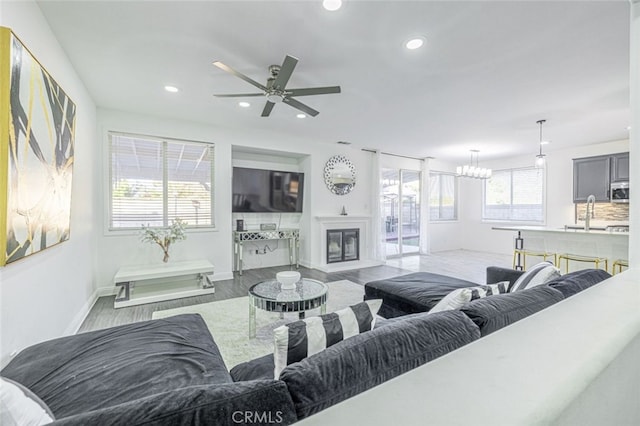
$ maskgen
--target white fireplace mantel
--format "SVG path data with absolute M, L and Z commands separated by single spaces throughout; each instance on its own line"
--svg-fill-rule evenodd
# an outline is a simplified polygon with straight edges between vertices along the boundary
M 333 215 L 329 216 L 314 216 L 315 219 L 321 222 L 350 221 L 350 220 L 355 221 L 370 220 L 372 216 L 362 215 Z
M 370 252 L 370 233 L 372 216 L 368 215 L 319 215 L 313 217 L 316 221 L 317 231 L 319 246 L 316 252 L 317 256 L 312 267 L 325 272 L 334 272 L 367 267 L 380 265 L 382 262 L 372 260 Z M 328 264 L 326 257 L 326 231 L 330 229 L 343 229 L 346 228 L 356 228 L 360 230 L 360 259 L 356 261 L 350 261 Z

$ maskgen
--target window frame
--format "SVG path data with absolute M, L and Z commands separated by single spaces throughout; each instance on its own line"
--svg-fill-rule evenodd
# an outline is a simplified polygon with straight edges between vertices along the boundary
M 137 138 L 164 143 L 182 143 L 206 145 L 210 147 L 211 187 L 210 192 L 211 224 L 203 225 L 186 225 L 186 233 L 199 232 L 205 232 L 217 230 L 217 213 L 215 209 L 216 204 L 215 200 L 216 190 L 216 144 L 212 142 L 194 140 L 183 138 L 162 137 L 138 133 L 109 130 L 105 132 L 105 142 L 103 151 L 104 163 L 104 206 L 103 210 L 104 218 L 104 235 L 138 235 L 142 229 L 142 226 L 130 227 L 112 227 L 113 202 L 112 195 L 112 179 L 113 173 L 111 156 L 112 150 L 112 136 L 121 136 L 131 138 Z M 167 229 L 171 224 L 167 215 L 167 207 L 165 204 L 168 200 L 167 190 L 168 186 L 167 180 L 168 174 L 166 167 L 166 150 L 164 150 L 165 156 L 163 159 L 163 169 L 162 173 L 163 181 L 163 219 L 169 223 L 165 226 L 154 226 L 151 228 L 160 229 Z
M 524 167 L 517 167 L 504 169 L 494 170 L 493 175 L 500 172 L 510 172 L 510 206 L 513 206 L 513 200 L 514 196 L 513 187 L 513 176 L 514 172 L 527 170 L 536 170 L 540 173 L 542 173 L 542 192 L 541 196 L 542 204 L 542 218 L 540 221 L 524 220 L 517 220 L 510 217 L 507 219 L 494 219 L 485 217 L 487 182 L 489 179 L 484 180 L 482 186 L 481 217 L 481 222 L 486 223 L 502 223 L 522 225 L 527 225 L 542 226 L 546 225 L 546 219 L 547 201 L 546 196 L 547 192 L 546 187 L 547 182 L 546 173 L 546 168 L 538 168 L 534 166 L 526 166 Z
M 450 219 L 431 219 L 431 195 L 429 190 L 429 198 L 427 202 L 429 217 L 429 223 L 450 223 L 459 221 L 459 207 L 460 201 L 459 196 L 460 192 L 459 187 L 459 177 L 455 173 L 439 171 L 435 170 L 431 170 L 429 173 L 429 180 L 431 180 L 431 176 L 434 175 L 443 176 L 441 175 L 452 176 L 454 179 L 454 218 Z M 442 179 L 439 179 L 440 187 L 440 194 L 438 206 L 439 212 L 441 213 L 443 207 L 442 204 Z

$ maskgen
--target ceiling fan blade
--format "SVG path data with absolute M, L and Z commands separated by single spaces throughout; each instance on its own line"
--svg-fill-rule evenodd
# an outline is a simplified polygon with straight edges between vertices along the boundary
M 298 59 L 289 55 L 288 54 L 285 58 L 283 63 L 274 82 L 272 87 L 276 89 L 284 90 L 285 87 L 290 77 L 298 62 Z
M 217 62 L 213 62 L 213 65 L 219 68 L 240 78 L 258 88 L 266 92 L 267 88 L 263 85 L 256 81 L 237 71 L 219 61 L 215 61 Z
M 307 114 L 313 117 L 318 116 L 319 112 L 304 104 L 294 99 L 288 97 L 284 97 L 283 102 L 297 109 L 302 111 Z
M 264 96 L 264 93 L 250 93 L 248 94 L 215 94 L 212 96 L 221 97 L 247 97 Z
M 261 115 L 263 117 L 268 117 L 270 114 L 275 104 L 275 103 L 268 101 L 267 101 Z
M 286 91 L 288 95 L 293 96 L 302 96 L 315 95 L 326 94 L 341 93 L 341 89 L 340 86 L 331 86 L 329 87 L 306 88 L 298 89 L 292 89 Z

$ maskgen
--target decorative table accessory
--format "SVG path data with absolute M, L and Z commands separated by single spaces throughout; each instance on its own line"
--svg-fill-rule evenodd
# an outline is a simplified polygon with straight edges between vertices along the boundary
M 177 218 L 172 221 L 172 225 L 168 228 L 152 228 L 149 226 L 142 225 L 142 234 L 140 238 L 142 242 L 149 242 L 158 244 L 163 249 L 164 255 L 163 262 L 168 262 L 169 258 L 169 249 L 171 244 L 178 241 L 186 239 L 185 229 L 187 223 L 179 218 Z
M 295 288 L 296 283 L 300 280 L 301 276 L 300 272 L 294 271 L 283 271 L 276 274 L 276 279 L 281 285 L 281 290 L 290 290 Z

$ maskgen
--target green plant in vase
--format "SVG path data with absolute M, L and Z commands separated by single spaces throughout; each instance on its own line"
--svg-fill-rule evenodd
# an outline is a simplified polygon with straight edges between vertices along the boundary
M 163 249 L 164 255 L 163 262 L 168 262 L 169 258 L 169 251 L 170 245 L 178 241 L 186 239 L 186 235 L 185 230 L 187 223 L 179 218 L 172 220 L 172 225 L 167 228 L 153 228 L 149 226 L 142 225 L 141 241 L 144 242 L 156 243 Z

